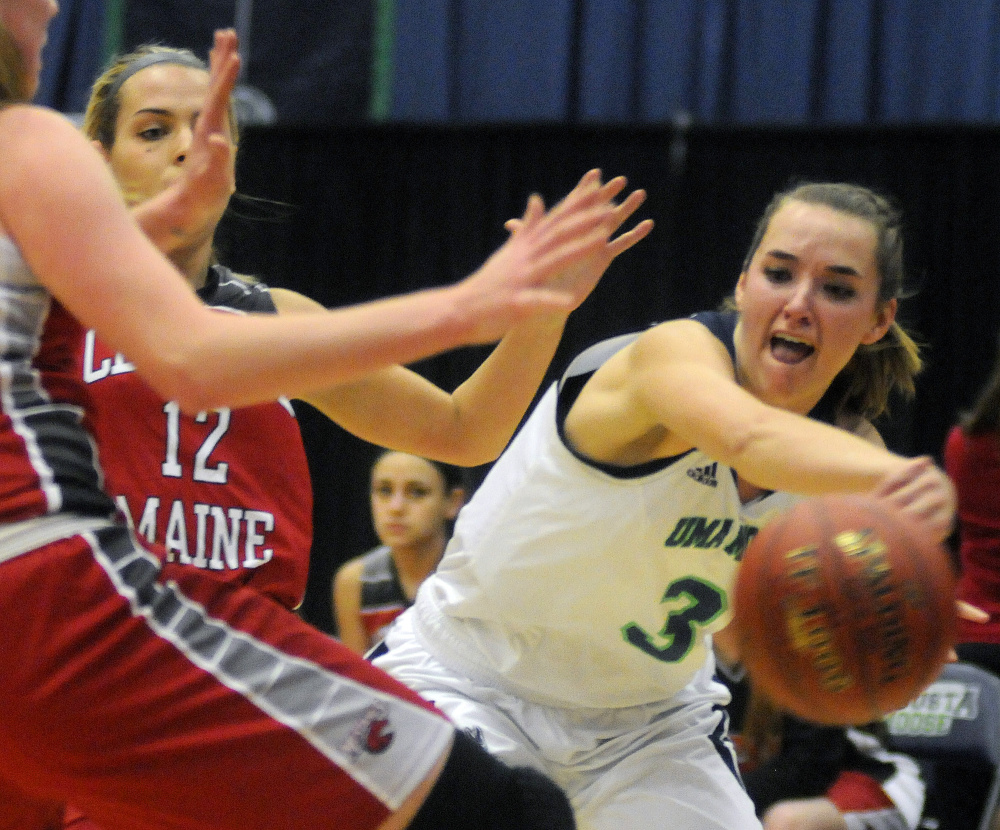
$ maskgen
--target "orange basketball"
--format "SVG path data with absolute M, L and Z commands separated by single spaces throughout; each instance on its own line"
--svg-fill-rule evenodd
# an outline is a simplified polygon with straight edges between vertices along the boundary
M 733 592 L 733 631 L 751 682 L 790 713 L 819 724 L 844 725 L 868 723 L 904 706 L 938 675 L 952 646 L 955 626 L 955 576 L 949 555 L 942 545 L 921 536 L 888 506 L 865 495 L 842 495 L 808 498 L 761 529 L 744 553 Z

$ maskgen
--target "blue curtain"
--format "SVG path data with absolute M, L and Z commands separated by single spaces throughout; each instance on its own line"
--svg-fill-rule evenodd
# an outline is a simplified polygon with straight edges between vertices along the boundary
M 279 121 L 324 124 L 377 120 L 447 124 L 521 122 L 644 124 L 686 121 L 723 125 L 826 125 L 950 123 L 994 123 L 1000 120 L 1000 0 L 545 0 L 280 0 L 258 3 L 248 76 L 277 101 Z M 234 0 L 130 0 L 64 0 L 51 30 L 39 101 L 69 112 L 78 110 L 107 53 L 106 9 L 127 7 L 127 40 L 155 39 L 205 50 L 213 27 L 232 23 Z M 380 32 L 374 89 L 371 43 L 376 16 L 393 30 Z
M 657 123 L 688 119 L 715 124 L 880 124 L 1000 121 L 1000 0 L 691 0 L 511 0 L 502 4 L 491 0 L 401 0 L 397 3 L 391 119 L 402 121 L 468 123 L 542 121 L 560 122 Z
M 105 56 L 107 28 L 107 8 L 105 0 L 60 0 L 60 11 L 50 25 L 47 44 L 43 52 L 43 68 L 38 92 L 35 99 L 39 103 L 69 113 L 82 113 L 88 99 L 90 86 L 101 70 Z
M 193 49 L 198 55 L 205 55 L 211 43 L 213 29 L 234 25 L 240 35 L 243 74 L 237 92 L 237 111 L 244 124 L 269 123 L 272 118 L 287 124 L 322 126 L 366 120 L 370 102 L 374 8 L 376 0 L 162 0 L 127 0 L 122 40 L 125 50 L 152 41 Z

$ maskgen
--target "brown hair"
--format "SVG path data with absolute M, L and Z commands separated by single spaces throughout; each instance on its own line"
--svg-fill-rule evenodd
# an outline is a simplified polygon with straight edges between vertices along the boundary
M 7 28 L 0 23 L 0 106 L 29 100 L 30 96 L 27 86 L 27 79 L 22 55 Z
M 905 273 L 901 213 L 888 198 L 866 187 L 847 183 L 808 182 L 794 185 L 774 195 L 759 221 L 742 268 L 746 272 L 774 215 L 786 202 L 795 201 L 825 206 L 868 222 L 876 232 L 877 240 L 875 258 L 879 276 L 879 303 L 883 306 L 893 298 L 900 299 L 904 296 Z M 838 413 L 858 415 L 872 419 L 887 411 L 890 394 L 896 389 L 908 398 L 915 394 L 914 378 L 922 368 L 919 344 L 895 320 L 885 335 L 875 344 L 861 344 L 848 364 L 835 379 L 838 395 L 836 406 Z

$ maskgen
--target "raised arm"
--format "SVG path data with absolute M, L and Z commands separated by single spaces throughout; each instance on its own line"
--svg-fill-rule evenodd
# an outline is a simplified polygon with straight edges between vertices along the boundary
M 417 374 L 399 366 L 359 380 L 306 396 L 305 400 L 356 435 L 372 443 L 463 466 L 473 466 L 495 460 L 511 438 L 539 386 L 561 338 L 568 312 L 537 314 L 513 327 L 479 368 L 452 393 L 445 392 Z M 559 285 L 574 297 L 573 308 L 585 299 L 613 259 L 646 236 L 653 226 L 647 219 L 606 243 L 558 277 Z M 599 185 L 599 171 L 590 171 L 552 213 L 560 215 L 575 208 L 575 203 Z M 276 288 L 272 293 L 281 313 L 318 309 L 318 303 Z M 619 230 L 645 200 L 644 191 L 634 191 L 613 211 L 612 232 Z M 617 196 L 626 184 L 620 177 L 601 187 L 606 198 Z
M 103 160 L 69 122 L 50 111 L 18 105 L 0 112 L 0 128 L 6 159 L 0 174 L 0 223 L 20 248 L 32 271 L 84 325 L 95 328 L 108 345 L 126 354 L 159 393 L 191 410 L 256 403 L 284 395 L 300 397 L 316 390 L 353 380 L 392 363 L 407 363 L 455 346 L 494 342 L 519 321 L 541 312 L 568 312 L 577 299 L 558 285 L 558 278 L 569 266 L 605 247 L 615 211 L 603 188 L 594 188 L 568 212 L 546 212 L 538 196 L 529 200 L 525 230 L 511 237 L 474 275 L 454 285 L 339 310 L 289 318 L 228 317 L 208 311 L 139 229 L 125 207 Z
M 236 33 L 231 30 L 221 30 L 215 33 L 214 45 L 209 57 L 210 83 L 205 102 L 196 122 L 190 150 L 176 180 L 161 193 L 133 207 L 134 216 L 142 229 L 162 252 L 172 257 L 180 257 L 184 251 L 197 249 L 210 243 L 229 199 L 235 191 L 235 148 L 227 119 L 230 109 L 230 98 L 239 70 Z
M 600 460 L 632 464 L 658 457 L 668 457 L 694 447 L 736 470 L 740 477 L 758 487 L 807 495 L 835 492 L 875 491 L 896 501 L 909 514 L 931 524 L 939 538 L 947 535 L 954 512 L 954 494 L 946 476 L 928 460 L 902 457 L 850 432 L 763 403 L 738 385 L 729 355 L 721 344 L 704 326 L 692 320 L 677 320 L 648 331 L 601 369 L 584 390 L 567 419 L 567 433 L 579 450 Z
M 491 462 L 505 446 L 532 399 L 560 340 L 567 313 L 537 314 L 513 327 L 480 369 L 452 394 L 447 394 L 410 371 L 388 368 L 362 380 L 307 395 L 305 399 L 348 429 L 371 442 L 463 465 Z M 229 89 L 234 78 L 235 38 L 230 31 L 217 34 L 208 92 L 201 106 L 177 179 L 162 194 L 133 208 L 135 216 L 147 234 L 189 278 L 203 274 L 210 250 L 214 223 L 233 191 L 233 157 L 225 114 Z M 613 258 L 645 236 L 653 225 L 648 219 L 605 245 L 552 280 L 552 287 L 567 293 L 574 308 L 588 295 Z M 626 186 L 622 177 L 602 185 L 599 171 L 592 169 L 550 213 L 552 221 L 563 221 L 594 197 L 610 204 Z M 320 305 L 294 292 L 274 288 L 272 295 L 281 313 L 322 312 Z M 635 190 L 609 216 L 611 231 L 616 232 L 644 201 L 645 193 Z M 507 223 L 514 236 L 522 232 L 527 216 Z

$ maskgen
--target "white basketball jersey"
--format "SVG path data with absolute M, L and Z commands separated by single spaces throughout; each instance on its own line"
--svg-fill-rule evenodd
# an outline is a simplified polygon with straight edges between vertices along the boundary
M 412 615 L 419 639 L 442 662 L 462 674 L 533 702 L 564 707 L 627 707 L 662 701 L 682 689 L 706 661 L 706 634 L 724 627 L 730 617 L 729 594 L 741 553 L 763 523 L 792 504 L 790 495 L 772 494 L 741 505 L 733 471 L 697 450 L 657 463 L 620 471 L 589 463 L 567 449 L 557 429 L 557 388 L 552 386 L 459 517 L 453 538 L 436 572 L 422 586 Z M 615 351 L 628 340 L 610 344 Z

